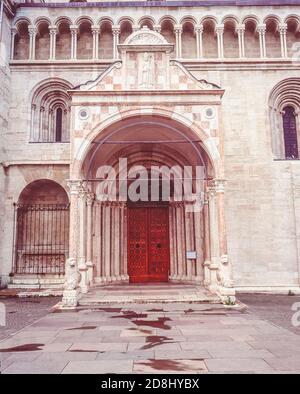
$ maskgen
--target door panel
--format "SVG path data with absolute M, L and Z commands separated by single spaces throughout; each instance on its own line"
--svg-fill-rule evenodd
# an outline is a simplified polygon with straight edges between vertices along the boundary
M 128 216 L 128 274 L 132 282 L 142 281 L 147 281 L 148 261 L 148 257 L 147 242 L 148 238 L 147 229 L 147 211 L 143 209 L 128 209 Z
M 168 211 L 167 207 L 158 208 L 154 207 L 148 208 L 138 207 L 128 209 L 128 274 L 132 283 L 155 282 L 163 282 L 168 281 L 169 267 L 169 234 Z
M 149 241 L 149 256 L 148 258 L 149 262 L 148 264 L 149 268 L 148 272 L 150 281 L 168 281 L 169 261 L 169 240 L 168 217 L 168 208 L 150 208 L 148 212 L 148 225 L 149 233 L 148 237 Z

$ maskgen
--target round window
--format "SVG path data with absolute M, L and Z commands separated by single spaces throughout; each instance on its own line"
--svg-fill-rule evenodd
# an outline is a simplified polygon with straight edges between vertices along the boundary
M 81 108 L 79 111 L 79 117 L 81 120 L 85 120 L 88 119 L 89 116 L 88 111 L 86 108 Z

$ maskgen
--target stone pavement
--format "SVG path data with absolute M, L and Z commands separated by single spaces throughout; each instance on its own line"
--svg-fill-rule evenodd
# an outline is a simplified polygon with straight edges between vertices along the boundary
M 232 310 L 221 305 L 180 303 L 156 304 L 101 305 L 79 309 L 75 311 L 51 313 L 12 336 L 0 342 L 1 370 L 3 374 L 20 373 L 76 373 L 222 373 L 300 373 L 300 336 L 296 333 L 257 316 L 250 309 L 246 311 Z M 300 298 L 292 297 L 290 303 L 297 302 Z

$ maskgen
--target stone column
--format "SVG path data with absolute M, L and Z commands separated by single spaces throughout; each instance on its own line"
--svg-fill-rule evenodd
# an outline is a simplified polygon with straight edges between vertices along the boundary
M 181 49 L 182 45 L 181 40 L 182 30 L 182 26 L 180 25 L 176 25 L 174 28 L 176 40 L 176 58 L 180 58 L 179 59 L 182 57 L 182 53 Z
M 65 279 L 63 297 L 62 302 L 64 307 L 76 307 L 78 302 L 80 291 L 79 284 L 80 278 L 80 274 L 78 270 L 78 260 L 79 251 L 78 253 L 79 230 L 79 214 L 78 207 L 79 191 L 82 185 L 82 180 L 68 180 L 68 186 L 70 190 L 70 215 L 69 226 L 70 230 L 69 235 L 69 257 L 66 262 Z
M 265 58 L 266 56 L 266 44 L 265 40 L 266 26 L 265 24 L 258 26 L 259 39 L 260 45 L 260 56 L 261 58 Z
M 173 230 L 174 226 L 173 217 L 173 208 L 171 204 L 169 206 L 169 232 L 170 252 L 170 267 L 169 278 L 172 280 L 174 278 L 175 266 L 175 259 L 174 240 L 174 235 Z
M 227 244 L 226 228 L 225 217 L 224 196 L 225 190 L 225 180 L 221 179 L 215 179 L 214 182 L 214 186 L 216 193 L 217 202 L 218 220 L 219 243 L 220 257 L 220 276 L 222 287 L 226 289 L 224 295 L 227 296 L 235 295 L 233 287 L 232 269 L 229 260 L 228 261 Z
M 115 26 L 112 28 L 113 36 L 113 59 L 118 59 L 119 57 L 118 52 L 119 36 L 120 32 L 120 28 L 119 26 Z
M 30 40 L 29 47 L 29 58 L 30 60 L 34 60 L 35 58 L 35 46 L 36 40 L 37 28 L 34 26 L 29 26 L 28 28 Z
M 287 58 L 287 40 L 286 36 L 287 30 L 287 25 L 285 22 L 284 24 L 280 24 L 279 29 L 280 36 L 281 50 L 281 54 L 282 58 Z
M 50 60 L 55 60 L 56 58 L 56 38 L 58 30 L 56 26 L 51 26 L 49 27 L 50 39 Z
M 185 279 L 186 266 L 185 246 L 184 225 L 184 217 L 183 204 L 179 203 L 175 205 L 176 209 L 176 221 L 177 247 L 178 263 L 177 280 L 181 280 Z
M 93 44 L 93 60 L 97 60 L 99 56 L 99 41 L 100 27 L 98 26 L 92 26 Z
M 116 280 L 119 281 L 121 280 L 121 269 L 120 250 L 120 244 L 124 240 L 120 239 L 120 224 L 121 226 L 120 217 L 120 212 L 121 210 L 119 204 L 117 203 L 114 208 L 114 232 L 113 236 L 115 241 L 114 242 L 115 251 L 114 260 L 114 275 Z
M 74 25 L 72 25 L 70 26 L 71 36 L 71 59 L 73 59 L 73 60 L 77 59 L 77 42 L 78 26 Z
M 210 288 L 214 291 L 216 291 L 218 287 L 218 282 L 217 275 L 219 267 L 219 238 L 218 223 L 216 201 L 216 191 L 214 185 L 213 185 L 208 188 L 209 202 L 209 213 L 210 247 L 211 254 L 210 273 Z
M 87 206 L 86 202 L 87 192 L 85 188 L 81 187 L 79 191 L 79 248 L 78 269 L 81 274 L 81 278 L 80 285 L 82 293 L 87 293 L 88 289 L 88 285 L 87 274 L 88 268 L 86 264 L 86 249 L 87 243 L 86 234 L 87 230 L 86 226 L 87 222 L 86 218 L 87 212 Z
M 244 58 L 245 56 L 245 46 L 244 41 L 245 29 L 245 25 L 243 24 L 237 27 L 238 38 L 239 48 L 239 58 Z
M 103 233 L 104 263 L 104 276 L 103 278 L 104 282 L 110 282 L 111 280 L 111 238 L 110 234 L 111 226 L 111 202 L 107 202 L 103 204 L 104 209 L 103 212 Z
M 87 192 L 87 214 L 86 231 L 87 235 L 86 250 L 86 265 L 88 270 L 87 275 L 87 282 L 89 286 L 93 283 L 94 273 L 94 267 L 95 265 L 93 260 L 92 251 L 92 244 L 93 244 L 92 240 L 93 236 L 92 229 L 93 224 L 92 221 L 92 217 L 93 211 L 92 211 L 94 199 L 95 197 L 94 193 L 89 192 L 88 194 Z
M 204 228 L 204 284 L 205 286 L 209 286 L 211 282 L 210 279 L 210 266 L 211 262 L 210 253 L 210 230 L 209 221 L 210 223 L 209 216 L 209 196 L 206 192 L 203 210 Z
M 197 58 L 203 58 L 203 25 L 197 25 L 195 28 L 196 35 L 197 47 Z
M 14 58 L 15 41 L 15 38 L 17 34 L 17 30 L 16 28 L 12 28 L 11 31 L 11 52 L 10 57 L 12 61 Z
M 160 34 L 161 32 L 161 26 L 159 25 L 154 25 L 153 28 L 154 31 Z
M 223 39 L 224 29 L 224 25 L 218 25 L 217 24 L 216 29 L 218 44 L 218 57 L 219 59 L 223 59 L 224 57 L 224 50 Z
M 121 244 L 120 245 L 121 251 L 120 255 L 121 263 L 120 261 L 121 267 L 121 280 L 126 281 L 129 279 L 127 271 L 127 210 L 126 205 L 123 201 L 123 203 L 120 203 L 120 240 Z
M 195 248 L 197 255 L 196 259 L 195 274 L 195 279 L 196 283 L 203 284 L 204 280 L 203 257 L 203 240 L 201 232 L 201 217 L 203 218 L 201 214 L 201 212 L 194 212 L 194 224 L 195 244 Z
M 42 105 L 40 108 L 39 125 L 38 142 L 45 142 L 44 129 L 44 121 L 45 109 Z
M 192 216 L 191 218 L 192 213 L 187 211 L 185 205 L 184 208 L 184 216 L 185 224 L 184 226 L 185 230 L 186 250 L 187 251 L 192 251 L 193 249 L 191 236 Z M 193 266 L 194 260 L 186 258 L 186 279 L 190 281 L 192 280 L 193 270 Z

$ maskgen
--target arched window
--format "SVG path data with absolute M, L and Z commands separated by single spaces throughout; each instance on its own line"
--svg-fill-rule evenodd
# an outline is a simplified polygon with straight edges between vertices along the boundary
M 283 121 L 284 143 L 285 149 L 285 157 L 288 159 L 298 159 L 299 157 L 298 149 L 297 132 L 296 117 L 295 110 L 292 106 L 288 106 L 283 109 L 283 113 L 282 117 Z
M 55 142 L 61 142 L 62 140 L 62 128 L 63 112 L 62 108 L 58 108 L 56 111 L 56 115 L 55 130 Z
M 70 84 L 65 81 L 57 79 L 48 81 L 42 84 L 37 88 L 32 100 L 31 111 L 31 127 L 30 142 L 69 142 L 69 129 L 70 107 L 70 103 L 71 99 L 68 90 L 72 88 Z
M 272 91 L 269 99 L 270 119 L 273 155 L 275 159 L 299 159 L 300 157 L 299 153 L 300 141 L 298 140 L 300 131 L 299 118 L 297 115 L 300 111 L 300 78 L 289 78 L 282 81 L 275 86 Z

